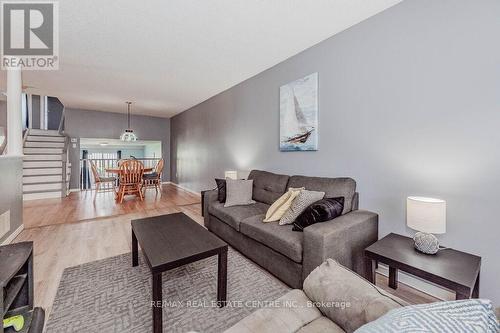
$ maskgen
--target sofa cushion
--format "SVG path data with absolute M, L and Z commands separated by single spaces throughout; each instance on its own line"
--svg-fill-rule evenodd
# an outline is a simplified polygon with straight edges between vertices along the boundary
M 243 205 L 248 205 L 256 203 L 252 200 L 253 186 L 253 180 L 236 180 L 228 178 L 226 180 L 226 200 L 224 206 L 227 207 Z
M 298 263 L 302 262 L 303 233 L 293 232 L 292 229 L 292 225 L 281 226 L 276 223 L 263 223 L 264 215 L 248 217 L 242 221 L 240 225 L 240 232 L 245 235 L 265 245 Z
M 296 190 L 290 189 L 273 203 L 270 207 L 266 214 L 264 222 L 270 222 L 279 221 L 281 218 L 290 207 L 295 198 L 300 194 L 301 190 L 299 189 Z
M 308 226 L 316 223 L 330 221 L 341 215 L 343 209 L 343 205 L 344 199 L 342 196 L 337 198 L 326 198 L 318 201 L 312 204 L 303 211 L 296 219 L 293 224 L 293 231 L 301 231 Z
M 346 214 L 352 210 L 352 203 L 356 187 L 356 182 L 351 178 L 327 178 L 319 177 L 297 176 L 291 176 L 287 187 L 305 187 L 306 190 L 321 191 L 325 192 L 325 198 L 344 197 L 344 208 L 342 214 Z
M 301 190 L 298 196 L 292 202 L 289 209 L 284 213 L 279 222 L 280 225 L 293 224 L 296 218 L 309 206 L 315 202 L 322 199 L 326 193 L 322 192 L 305 190 Z
M 275 333 L 296 332 L 301 328 L 317 319 L 322 317 L 320 311 L 314 307 L 308 306 L 309 300 L 302 290 L 295 289 L 290 291 L 275 302 L 281 306 L 262 308 L 254 312 L 237 323 L 224 333 Z
M 220 179 L 216 178 L 215 180 L 217 187 L 218 194 L 217 197 L 218 201 L 222 203 L 225 203 L 226 199 L 226 179 Z
M 353 332 L 361 326 L 378 318 L 392 309 L 407 305 L 407 303 L 400 300 L 396 297 L 387 293 L 370 283 L 366 280 L 338 263 L 332 259 L 329 259 L 311 272 L 304 282 L 304 291 L 311 301 L 323 304 L 327 304 L 327 306 L 318 306 L 319 310 L 326 316 L 341 327 L 348 333 Z
M 262 203 L 258 202 L 250 205 L 240 206 L 224 207 L 224 203 L 215 202 L 210 205 L 208 209 L 209 213 L 213 215 L 236 230 L 240 231 L 240 222 L 246 218 L 258 215 L 265 214 L 269 207 L 269 205 Z
M 332 333 L 346 333 L 343 329 L 326 317 L 323 316 L 307 324 L 297 331 L 297 333 L 327 333 L 325 332 Z
M 253 179 L 253 199 L 260 202 L 271 204 L 275 201 L 282 195 L 286 192 L 287 184 L 289 179 L 289 175 L 285 175 L 275 174 L 270 172 L 257 170 L 252 170 L 249 175 L 247 179 Z

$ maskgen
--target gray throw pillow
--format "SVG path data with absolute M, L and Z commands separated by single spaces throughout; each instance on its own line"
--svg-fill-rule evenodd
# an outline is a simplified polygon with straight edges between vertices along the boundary
M 294 199 L 290 207 L 284 214 L 279 221 L 279 225 L 292 224 L 299 215 L 309 206 L 313 203 L 324 198 L 325 192 L 312 191 L 306 190 L 302 190 L 298 196 Z
M 226 199 L 224 207 L 228 207 L 240 205 L 246 205 L 253 204 L 256 202 L 252 198 L 253 184 L 253 180 L 235 180 L 227 178 L 226 181 Z

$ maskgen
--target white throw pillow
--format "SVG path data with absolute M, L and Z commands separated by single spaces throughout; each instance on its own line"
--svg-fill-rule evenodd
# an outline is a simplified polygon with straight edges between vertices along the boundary
M 253 180 L 237 180 L 226 178 L 226 199 L 224 207 L 228 207 L 240 205 L 248 205 L 256 203 L 252 200 L 253 184 Z

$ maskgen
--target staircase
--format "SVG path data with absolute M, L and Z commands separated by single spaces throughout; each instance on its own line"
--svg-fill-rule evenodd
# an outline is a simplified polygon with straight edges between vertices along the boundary
M 66 197 L 69 192 L 69 183 L 71 166 L 68 162 L 67 148 L 68 144 L 67 137 L 60 134 L 55 130 L 49 130 L 29 129 L 24 142 L 23 179 L 23 200 L 29 200 Z

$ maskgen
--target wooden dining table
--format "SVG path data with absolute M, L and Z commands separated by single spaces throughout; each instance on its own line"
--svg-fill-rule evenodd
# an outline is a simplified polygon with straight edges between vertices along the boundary
M 105 168 L 105 171 L 108 173 L 117 174 L 119 177 L 120 172 L 120 168 Z M 154 168 L 150 167 L 146 167 L 142 170 L 144 170 L 144 173 L 152 172 Z M 118 192 L 115 192 L 115 200 L 118 201 Z
M 108 173 L 120 174 L 120 169 L 118 168 L 107 168 L 104 170 Z M 146 167 L 142 170 L 144 170 L 144 173 L 152 172 L 154 168 L 150 167 Z

